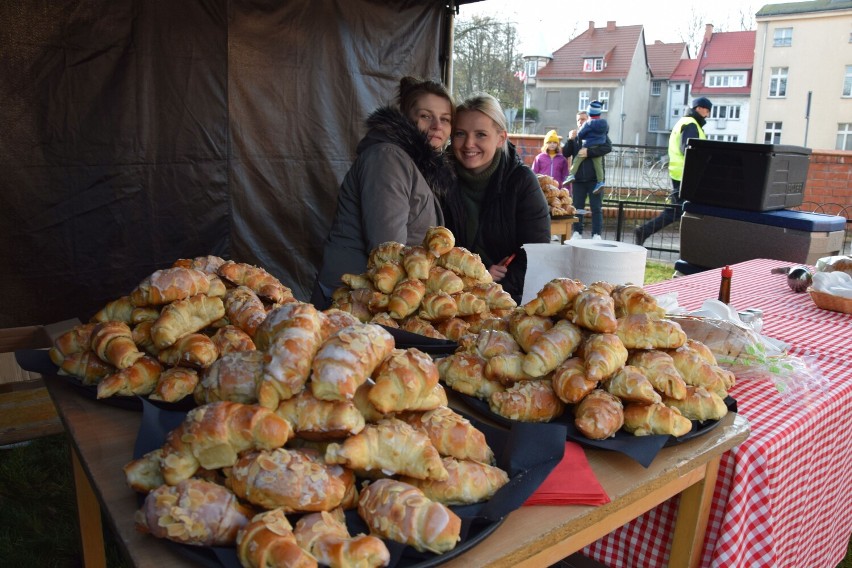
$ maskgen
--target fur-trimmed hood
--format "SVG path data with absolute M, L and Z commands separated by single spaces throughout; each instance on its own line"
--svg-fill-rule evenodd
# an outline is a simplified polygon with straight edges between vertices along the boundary
M 369 130 L 357 147 L 358 155 L 369 147 L 381 143 L 389 143 L 400 147 L 412 160 L 435 195 L 440 197 L 446 194 L 454 184 L 455 174 L 444 153 L 435 149 L 430 145 L 426 134 L 420 131 L 416 125 L 396 109 L 390 106 L 384 106 L 371 113 L 366 122 Z

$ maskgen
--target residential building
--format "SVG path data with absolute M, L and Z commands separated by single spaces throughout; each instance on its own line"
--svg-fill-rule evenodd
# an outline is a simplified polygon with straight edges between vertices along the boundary
M 695 69 L 695 60 L 689 59 L 689 49 L 686 43 L 664 43 L 658 40 L 646 46 L 647 57 L 652 76 L 650 86 L 648 113 L 648 135 L 644 144 L 655 146 L 666 146 L 670 131 L 676 121 L 680 116 L 684 101 L 688 101 L 689 90 Z
M 750 101 L 749 142 L 798 145 L 819 149 L 852 150 L 852 0 L 815 0 L 785 4 L 767 4 L 756 13 L 757 26 L 754 65 L 754 82 Z
M 651 83 L 651 73 L 647 60 L 643 27 L 639 25 L 617 27 L 615 21 L 608 21 L 605 27 L 597 28 L 591 20 L 588 29 L 553 53 L 553 59 L 537 71 L 536 84 L 530 95 L 530 105 L 539 111 L 539 121 L 533 133 L 542 134 L 554 128 L 563 136 L 576 127 L 575 115 L 578 110 L 585 110 L 590 101 L 597 99 L 604 103 L 603 118 L 608 119 L 610 140 L 618 144 L 645 144 L 648 136 L 648 102 Z
M 732 142 L 743 142 L 747 141 L 750 93 L 752 88 L 752 77 L 756 31 L 714 32 L 713 24 L 706 24 L 703 42 L 697 55 L 697 68 L 691 87 L 691 97 L 705 96 L 711 100 L 713 107 L 704 127 L 708 139 Z

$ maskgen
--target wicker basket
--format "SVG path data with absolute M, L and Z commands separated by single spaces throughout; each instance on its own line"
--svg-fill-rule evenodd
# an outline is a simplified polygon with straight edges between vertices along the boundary
M 815 290 L 812 288 L 808 288 L 808 292 L 815 305 L 822 309 L 849 314 L 852 314 L 852 299 L 833 295 Z

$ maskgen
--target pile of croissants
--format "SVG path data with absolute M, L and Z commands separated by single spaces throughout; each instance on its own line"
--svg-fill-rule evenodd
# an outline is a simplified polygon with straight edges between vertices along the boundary
M 573 205 L 573 200 L 568 190 L 560 188 L 560 185 L 553 177 L 541 174 L 537 176 L 540 187 L 550 208 L 550 213 L 552 217 L 565 216 L 572 216 L 576 213 L 576 209 Z
M 485 321 L 479 333 L 460 338 L 458 351 L 438 362 L 442 380 L 453 390 L 487 401 L 492 412 L 508 419 L 532 422 L 549 422 L 572 407 L 577 429 L 589 439 L 608 439 L 621 429 L 636 435 L 663 434 L 681 436 L 692 430 L 692 421 L 716 420 L 728 413 L 724 400 L 735 376 L 718 365 L 714 355 L 703 343 L 689 339 L 678 323 L 665 318 L 655 299 L 640 286 L 597 282 L 589 285 L 567 278 L 557 278 L 544 285 L 535 298 L 505 317 Z

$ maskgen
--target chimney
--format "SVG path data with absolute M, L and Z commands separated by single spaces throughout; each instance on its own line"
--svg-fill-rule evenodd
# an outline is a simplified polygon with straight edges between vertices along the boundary
M 614 21 L 607 21 L 607 25 L 606 27 L 607 31 L 611 31 L 609 32 L 615 31 L 616 26 L 616 22 Z
M 709 23 L 705 25 L 704 42 L 709 42 L 713 33 L 714 28 L 713 24 Z
M 594 33 L 595 27 L 595 22 L 593 21 L 589 21 L 589 26 L 588 30 L 590 34 L 590 35 Z

